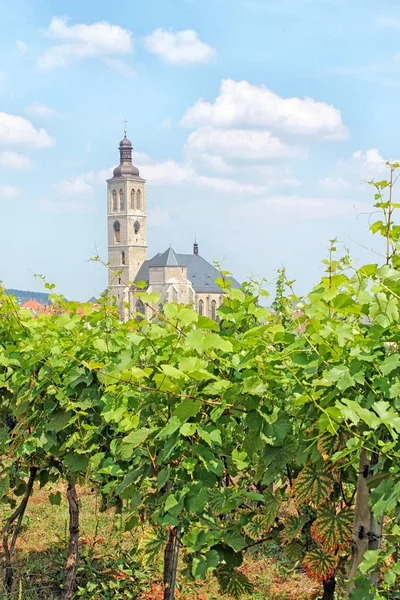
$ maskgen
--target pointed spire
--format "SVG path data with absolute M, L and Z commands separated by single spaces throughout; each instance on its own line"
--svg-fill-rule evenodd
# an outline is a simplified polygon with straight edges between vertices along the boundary
M 199 248 L 196 237 L 195 235 L 195 239 L 193 247 L 193 252 L 194 256 L 198 256 L 199 254 Z

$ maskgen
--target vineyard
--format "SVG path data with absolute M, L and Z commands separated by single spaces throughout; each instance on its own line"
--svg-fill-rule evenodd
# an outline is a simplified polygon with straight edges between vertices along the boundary
M 323 278 L 306 297 L 298 297 L 283 268 L 279 274 L 274 298 L 269 309 L 263 282 L 246 281 L 240 289 L 229 288 L 229 273 L 222 271 L 218 282 L 225 296 L 216 322 L 188 307 L 175 304 L 159 305 L 159 297 L 136 289 L 136 294 L 153 312 L 148 322 L 140 315 L 122 324 L 107 295 L 97 307 L 68 302 L 47 283 L 53 310 L 36 316 L 18 306 L 3 288 L 0 292 L 0 495 L 3 515 L 2 598 L 24 600 L 28 576 L 19 570 L 19 541 L 30 537 L 29 506 L 45 494 L 49 529 L 62 505 L 68 503 L 68 529 L 65 536 L 64 564 L 58 564 L 58 598 L 109 599 L 146 598 L 141 591 L 149 589 L 148 598 L 184 598 L 204 580 L 224 598 L 257 598 L 257 582 L 246 567 L 249 556 L 260 560 L 272 551 L 284 558 L 288 576 L 308 578 L 314 599 L 393 600 L 400 598 L 400 270 L 400 227 L 394 223 L 397 205 L 393 199 L 398 164 L 388 165 L 389 181 L 374 182 L 375 210 L 381 214 L 369 229 L 380 238 L 381 261 L 355 268 L 347 254 L 339 255 L 335 240 L 331 241 Z M 82 494 L 90 493 L 99 516 L 93 535 L 80 544 Z M 104 556 L 92 561 L 104 532 L 117 543 L 118 556 L 111 562 Z M 155 595 L 147 585 L 156 564 L 161 572 Z

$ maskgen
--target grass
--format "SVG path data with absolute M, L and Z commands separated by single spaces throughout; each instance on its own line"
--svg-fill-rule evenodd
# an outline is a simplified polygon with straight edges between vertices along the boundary
M 77 579 L 78 589 L 74 598 L 85 600 L 162 600 L 161 556 L 158 564 L 149 569 L 144 568 L 132 551 L 136 546 L 138 533 L 120 533 L 121 518 L 112 508 L 104 512 L 99 512 L 99 500 L 90 488 L 83 487 L 79 489 L 80 505 L 80 561 Z M 15 575 L 13 592 L 9 600 L 58 600 L 62 583 L 68 535 L 68 508 L 63 487 L 58 487 L 51 490 L 47 487 L 40 490 L 36 487 L 28 506 L 24 523 L 14 558 Z M 289 569 L 279 553 L 258 547 L 245 561 L 241 568 L 254 584 L 254 592 L 245 600 L 311 600 L 319 589 L 301 570 Z M 195 600 L 221 600 L 225 597 L 219 591 L 215 578 L 211 576 L 204 582 L 190 582 L 178 576 L 176 599 Z M 60 491 L 62 498 L 60 506 L 52 506 L 47 496 L 51 492 Z M 6 597 L 0 582 L 0 600 Z M 7 514 L 0 509 L 0 515 L 3 521 Z

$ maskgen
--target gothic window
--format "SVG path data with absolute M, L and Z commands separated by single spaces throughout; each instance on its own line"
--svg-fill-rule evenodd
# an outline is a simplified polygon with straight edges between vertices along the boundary
M 117 194 L 116 190 L 113 190 L 112 195 L 112 209 L 113 211 L 117 211 L 118 210 L 117 203 Z
M 214 320 L 216 320 L 216 301 L 214 300 L 212 300 L 211 305 L 211 318 Z
M 120 202 L 120 211 L 123 211 L 125 209 L 125 205 L 124 192 L 122 188 L 119 190 Z
M 130 208 L 133 209 L 135 208 L 135 191 L 133 188 L 131 191 L 131 201 Z
M 204 304 L 203 300 L 201 300 L 199 301 L 198 310 L 199 314 L 202 315 L 204 314 Z
M 133 225 L 135 234 L 139 234 L 138 233 L 140 229 L 140 223 L 137 221 L 135 221 Z
M 124 265 L 125 265 L 125 253 L 123 250 L 121 253 L 121 264 Z
M 136 197 L 136 206 L 137 210 L 141 210 L 141 191 L 139 190 L 137 190 Z
M 113 224 L 114 236 L 114 243 L 120 243 L 120 225 L 119 221 L 115 221 Z
M 140 314 L 138 315 L 143 315 L 143 317 L 138 316 L 138 320 L 142 320 L 145 314 L 145 307 L 143 303 L 139 298 L 136 302 L 136 312 Z

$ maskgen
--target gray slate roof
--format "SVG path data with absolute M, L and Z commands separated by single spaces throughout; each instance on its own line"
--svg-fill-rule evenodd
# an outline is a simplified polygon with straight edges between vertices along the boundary
M 158 254 L 149 261 L 147 262 L 151 262 L 151 266 L 181 266 L 178 261 L 177 257 L 173 249 L 171 247 L 162 254 Z
M 220 288 L 215 282 L 216 279 L 221 277 L 220 272 L 212 265 L 200 256 L 196 256 L 192 254 L 177 254 L 170 248 L 163 253 L 158 253 L 152 258 L 144 262 L 137 275 L 134 282 L 143 281 L 149 283 L 149 266 L 183 266 L 187 267 L 188 277 L 197 293 L 203 292 L 220 293 Z M 230 277 L 232 287 L 239 288 L 240 285 L 234 278 Z

